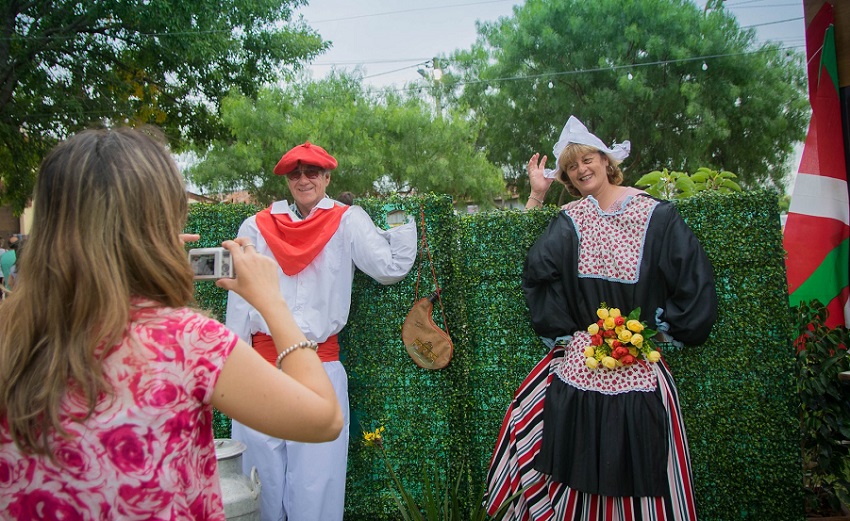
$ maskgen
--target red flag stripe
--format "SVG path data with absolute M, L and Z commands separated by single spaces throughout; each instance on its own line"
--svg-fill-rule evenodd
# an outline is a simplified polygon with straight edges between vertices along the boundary
M 805 280 L 809 278 L 822 263 L 829 253 L 839 246 L 850 234 L 850 227 L 837 220 L 789 213 L 783 241 L 784 248 L 788 253 L 786 261 L 789 294 L 794 292 Z

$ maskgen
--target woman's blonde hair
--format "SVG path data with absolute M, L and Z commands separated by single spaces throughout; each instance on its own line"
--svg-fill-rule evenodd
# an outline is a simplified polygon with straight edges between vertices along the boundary
M 616 161 L 602 151 L 593 146 L 574 143 L 569 143 L 561 154 L 557 161 L 558 169 L 556 175 L 556 179 L 564 185 L 569 193 L 575 197 L 581 197 L 582 195 L 578 189 L 572 184 L 567 173 L 568 166 L 578 162 L 579 158 L 586 154 L 596 152 L 608 160 L 607 175 L 609 182 L 614 185 L 620 185 L 623 181 L 623 175 Z
M 67 435 L 61 424 L 61 403 L 66 394 L 75 393 L 88 404 L 90 417 L 100 394 L 112 392 L 102 374 L 102 361 L 111 347 L 120 342 L 128 328 L 131 297 L 143 297 L 164 306 L 185 306 L 193 301 L 193 276 L 179 237 L 186 221 L 188 205 L 183 179 L 155 129 L 86 130 L 56 146 L 42 162 L 35 189 L 32 227 L 15 289 L 2 304 L 3 319 L 0 323 L 0 414 L 5 415 L 13 439 L 20 450 L 49 455 L 49 435 L 56 432 Z

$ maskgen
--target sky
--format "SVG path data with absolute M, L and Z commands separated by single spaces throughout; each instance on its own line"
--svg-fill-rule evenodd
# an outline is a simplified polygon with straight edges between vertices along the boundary
M 310 68 L 314 78 L 322 78 L 333 68 L 350 70 L 361 66 L 366 84 L 384 87 L 402 87 L 421 78 L 417 70 L 434 57 L 470 47 L 477 37 L 476 21 L 494 21 L 501 17 L 511 16 L 513 7 L 523 2 L 515 0 L 371 0 L 311 0 L 309 5 L 298 10 L 308 24 L 333 45 L 329 51 L 317 58 Z M 755 28 L 758 41 L 772 40 L 805 52 L 803 0 L 725 0 L 725 9 L 736 16 L 741 26 Z M 706 0 L 695 0 L 698 7 L 703 8 Z

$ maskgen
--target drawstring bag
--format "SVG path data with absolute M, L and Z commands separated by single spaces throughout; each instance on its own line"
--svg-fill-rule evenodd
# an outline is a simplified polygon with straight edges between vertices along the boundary
M 422 239 L 420 245 L 420 259 L 417 269 L 417 278 L 414 303 L 402 326 L 402 340 L 407 351 L 412 360 L 420 367 L 431 370 L 441 369 L 447 366 L 453 356 L 453 345 L 450 336 L 433 321 L 432 314 L 434 302 L 439 302 L 443 324 L 447 324 L 440 295 L 440 290 L 426 237 L 425 226 L 424 209 L 420 208 L 422 224 Z M 419 283 L 423 258 L 422 252 L 427 253 L 436 290 L 427 297 L 419 298 Z

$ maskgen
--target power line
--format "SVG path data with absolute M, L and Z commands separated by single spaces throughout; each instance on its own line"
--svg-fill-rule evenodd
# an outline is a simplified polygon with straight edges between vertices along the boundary
M 366 76 L 361 79 L 367 79 L 372 78 L 405 70 L 424 65 L 431 60 L 427 60 L 422 62 L 412 65 L 393 70 L 387 71 Z
M 801 5 L 803 4 L 794 3 L 792 4 L 774 4 L 770 5 L 750 6 L 744 6 L 740 7 L 734 6 L 738 9 L 757 9 L 768 8 L 787 7 L 791 7 Z M 759 1 L 761 0 L 756 0 Z M 731 7 L 733 6 L 728 6 Z
M 497 78 L 481 80 L 476 80 L 458 81 L 456 85 L 471 85 L 483 83 L 496 83 L 536 79 L 611 71 L 661 65 L 665 65 L 698 61 L 704 61 L 722 58 L 751 55 L 769 51 L 768 50 L 744 51 L 743 52 L 700 56 L 685 58 L 666 60 L 660 60 L 652 62 L 639 63 L 620 65 L 613 65 L 606 67 L 602 67 L 564 71 L 549 72 L 536 74 Z M 406 86 L 398 89 L 389 89 L 398 91 L 407 90 L 411 86 Z M 786 50 L 793 49 L 796 47 L 783 47 L 778 50 Z
M 349 65 L 363 65 L 368 64 L 391 63 L 399 63 L 416 61 L 419 62 L 425 62 L 432 58 L 421 57 L 416 58 L 391 59 L 377 60 L 354 61 L 350 62 L 314 62 L 309 65 L 314 66 L 326 66 Z
M 744 28 L 751 28 L 760 27 L 764 26 L 790 22 L 804 20 L 804 17 L 799 17 L 788 19 L 770 22 L 761 23 L 759 24 L 755 24 L 743 27 Z
M 507 2 L 509 1 L 513 2 L 515 0 L 490 0 L 486 1 L 460 4 L 450 4 L 438 6 L 426 7 L 376 13 L 360 15 L 356 15 L 345 17 L 321 20 L 309 21 L 310 24 L 352 20 L 363 18 L 409 13 L 412 12 L 431 11 L 441 9 L 472 6 Z

